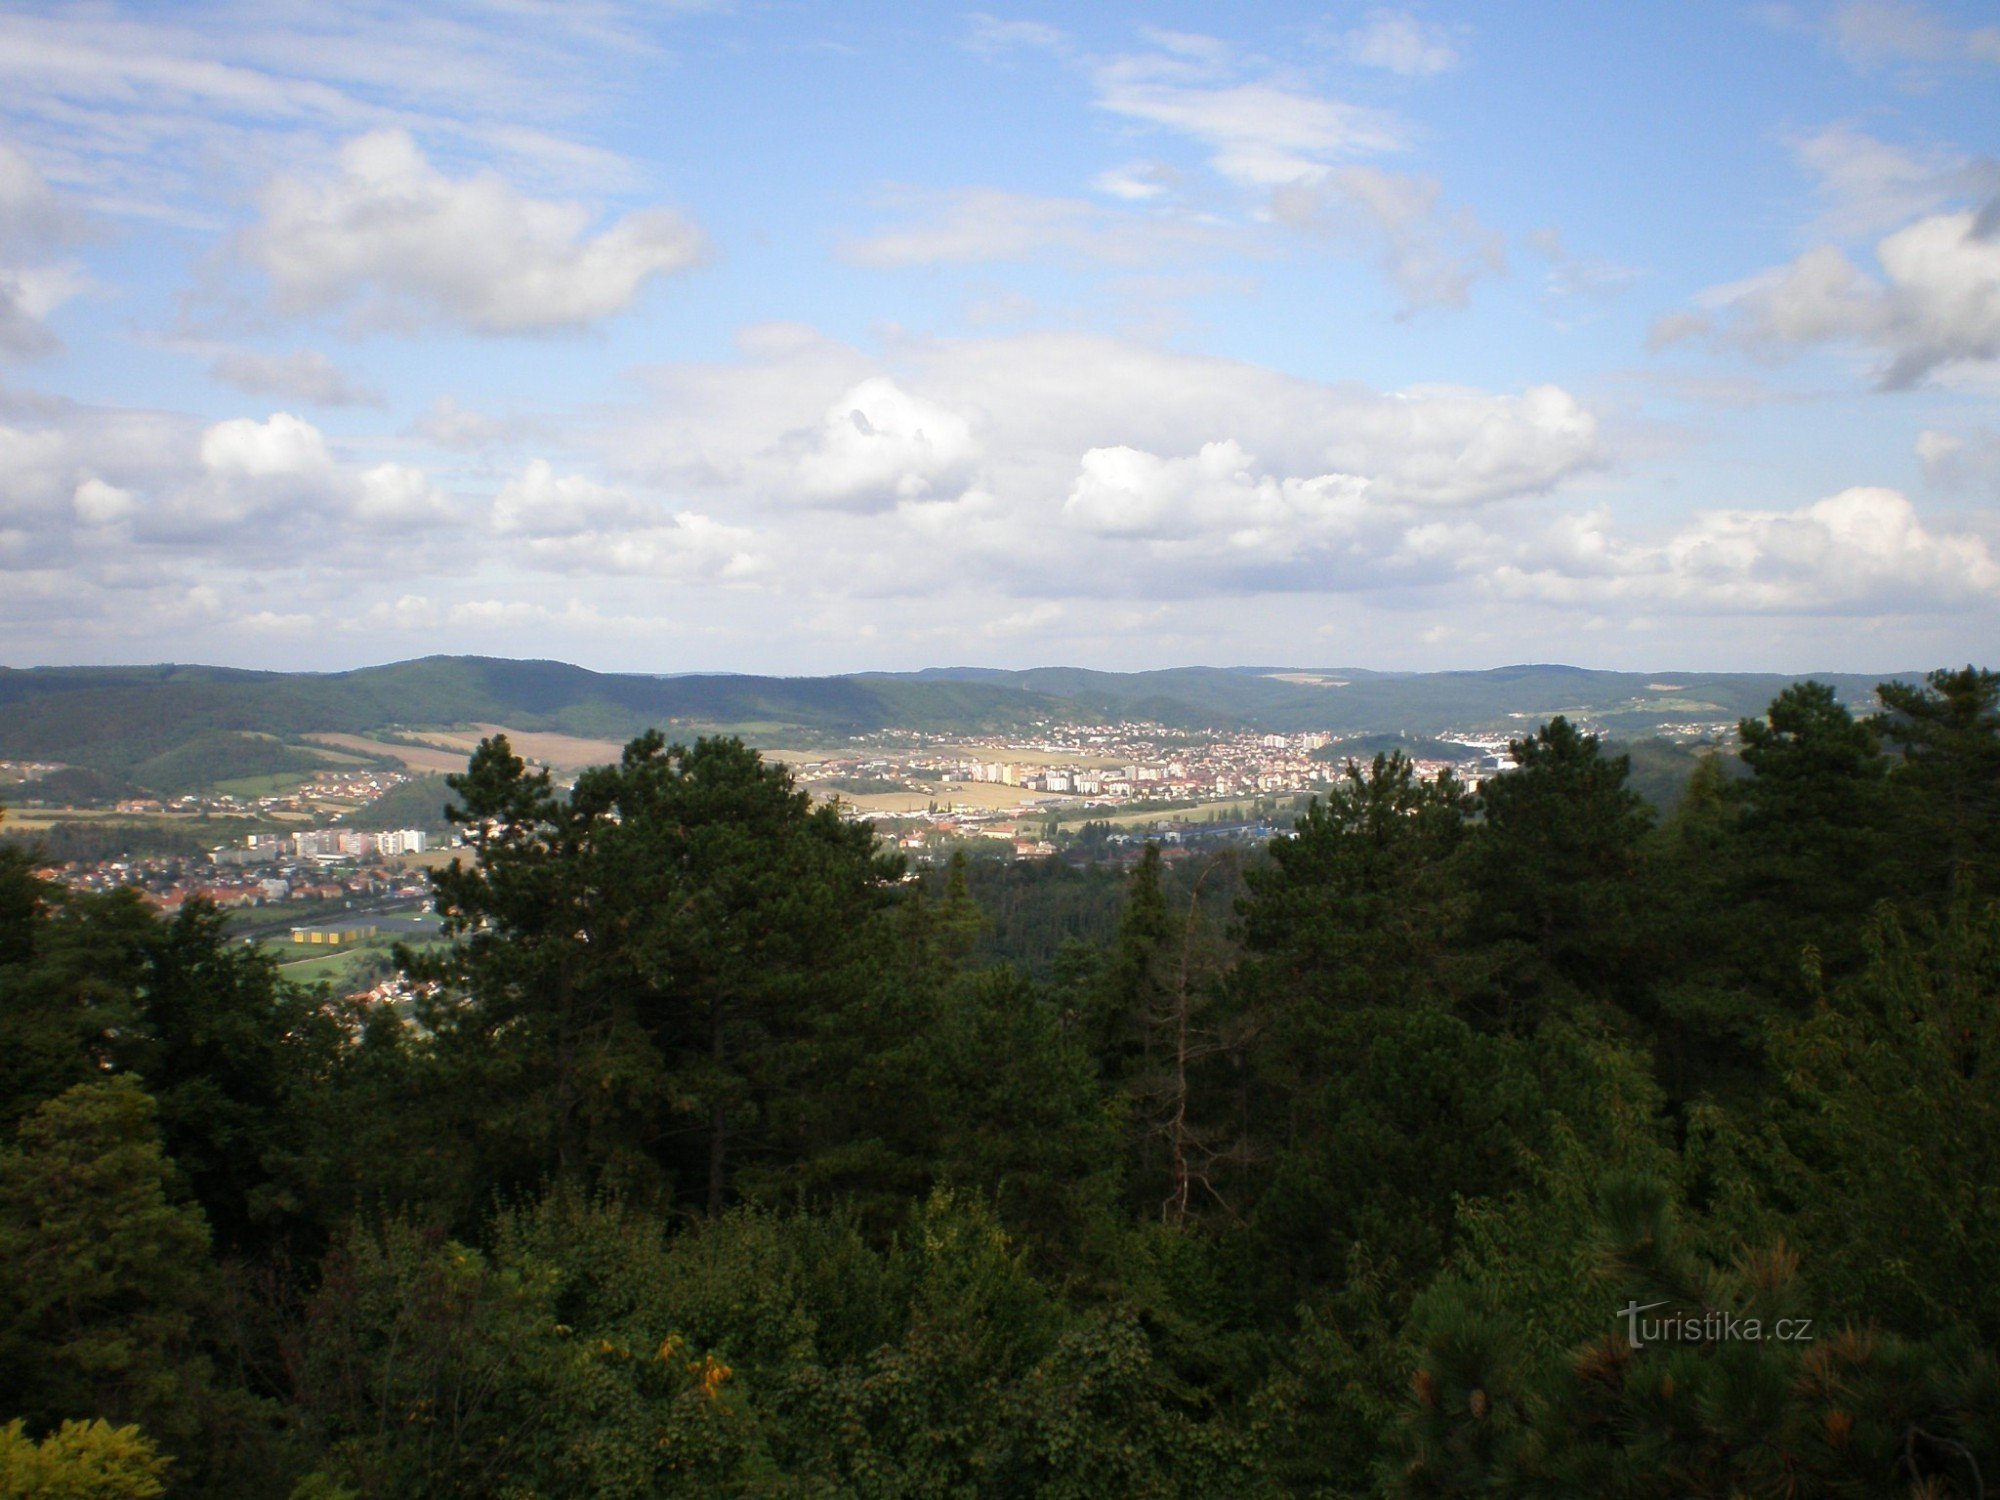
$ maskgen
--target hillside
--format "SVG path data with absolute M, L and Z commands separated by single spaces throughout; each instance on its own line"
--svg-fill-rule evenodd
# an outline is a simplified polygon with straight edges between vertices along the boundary
M 1150 720 L 1172 728 L 1431 735 L 1446 730 L 1521 731 L 1557 712 L 1584 718 L 1623 738 L 1639 738 L 1670 722 L 1725 722 L 1758 712 L 1793 678 L 1776 674 L 1620 673 L 1531 664 L 1479 672 L 1388 674 L 1355 669 L 1186 668 L 1128 674 L 1061 668 L 1008 671 L 967 667 L 815 678 L 709 675 L 605 674 L 558 662 L 432 657 L 341 673 L 276 673 L 196 666 L 0 669 L 0 758 L 54 760 L 171 793 L 234 776 L 307 769 L 328 759 L 301 736 L 486 722 L 618 740 L 655 725 L 681 737 L 730 730 L 763 745 L 818 742 L 887 729 L 969 734 L 1003 732 L 1036 724 Z M 1861 711 L 1872 707 L 1874 677 L 1828 675 L 1844 699 Z

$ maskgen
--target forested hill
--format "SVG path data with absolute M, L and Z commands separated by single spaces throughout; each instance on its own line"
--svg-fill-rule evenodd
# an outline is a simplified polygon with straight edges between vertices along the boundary
M 156 785 L 179 779 L 187 760 L 219 765 L 242 757 L 241 735 L 268 736 L 281 744 L 307 734 L 488 722 L 616 739 L 656 725 L 685 736 L 725 729 L 766 744 L 892 729 L 979 733 L 1043 723 L 1146 719 L 1177 728 L 1431 732 L 1449 728 L 1523 729 L 1558 711 L 1593 722 L 1618 735 L 1646 733 L 1665 720 L 1730 721 L 1755 712 L 1795 678 L 1769 674 L 1613 673 L 1539 664 L 1476 672 L 1389 674 L 1350 669 L 1194 668 L 1127 674 L 1061 668 L 1009 671 L 968 668 L 827 677 L 607 674 L 555 662 L 441 656 L 341 673 L 276 673 L 193 666 L 0 669 L 0 757 L 62 761 Z M 1863 711 L 1871 705 L 1875 677 L 1825 675 L 1844 701 Z

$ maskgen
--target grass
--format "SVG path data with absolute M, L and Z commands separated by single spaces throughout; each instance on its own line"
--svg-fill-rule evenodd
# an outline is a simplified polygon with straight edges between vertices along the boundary
M 377 936 L 337 948 L 293 943 L 287 938 L 268 940 L 263 946 L 278 962 L 280 975 L 289 981 L 305 984 L 330 983 L 338 990 L 351 984 L 353 975 L 363 962 L 375 958 L 387 958 L 396 939 L 388 936 Z M 289 957 L 298 954 L 308 955 L 304 957 Z
M 271 773 L 215 783 L 211 789 L 214 794 L 250 798 L 273 796 L 296 791 L 305 786 L 309 778 L 298 773 Z

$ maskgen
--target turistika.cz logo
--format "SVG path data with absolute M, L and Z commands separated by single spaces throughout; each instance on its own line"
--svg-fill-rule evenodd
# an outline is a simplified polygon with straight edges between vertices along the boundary
M 1812 1340 L 1812 1318 L 1781 1318 L 1768 1322 L 1714 1308 L 1699 1314 L 1674 1312 L 1647 1319 L 1644 1314 L 1668 1305 L 1665 1301 L 1643 1304 L 1629 1303 L 1617 1314 L 1626 1320 L 1628 1344 L 1635 1350 L 1649 1343 L 1709 1344 L 1728 1341 L 1761 1341 L 1800 1342 Z

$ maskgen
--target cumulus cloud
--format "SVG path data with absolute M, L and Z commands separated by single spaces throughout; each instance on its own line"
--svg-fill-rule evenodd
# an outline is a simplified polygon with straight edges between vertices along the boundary
M 454 519 L 454 508 L 422 469 L 395 463 L 385 463 L 363 470 L 358 477 L 358 488 L 351 503 L 354 517 L 367 525 L 403 529 L 444 523 Z
M 936 402 L 908 393 L 886 376 L 863 381 L 838 397 L 826 411 L 816 431 L 801 446 L 793 468 L 797 493 L 808 502 L 852 509 L 880 509 L 902 501 L 920 501 L 964 489 L 979 454 L 970 423 L 962 414 Z
M 593 212 L 581 204 L 529 198 L 489 169 L 455 179 L 434 168 L 406 131 L 382 129 L 357 138 L 342 149 L 334 175 L 280 175 L 264 193 L 261 221 L 240 240 L 239 252 L 269 278 L 274 304 L 285 313 L 314 313 L 346 307 L 360 327 L 409 327 L 441 322 L 490 336 L 583 328 L 628 307 L 650 280 L 696 265 L 703 253 L 703 238 L 689 222 L 664 209 L 634 212 L 591 234 Z
M 1331 474 L 1309 478 L 1279 477 L 1259 472 L 1256 460 L 1232 439 L 1207 443 L 1189 457 L 1165 458 L 1128 447 L 1091 449 L 1083 455 L 1080 473 L 1062 508 L 1066 521 L 1097 536 L 1153 540 L 1215 542 L 1232 551 L 1287 557 L 1352 533 L 1365 514 L 1369 481 L 1353 475 Z
M 1067 494 L 1086 450 L 1125 447 L 1173 457 L 1209 441 L 1237 443 L 1282 475 L 1359 474 L 1394 502 L 1455 508 L 1541 492 L 1603 460 L 1596 418 L 1573 394 L 1550 385 L 1515 394 L 1430 386 L 1397 393 L 1299 378 L 1250 364 L 1083 333 L 1042 333 L 913 343 L 901 351 L 894 372 L 833 341 L 773 331 L 738 363 L 662 367 L 641 376 L 653 392 L 615 437 L 624 462 L 662 483 L 703 487 L 751 501 L 760 496 L 809 499 L 858 512 L 985 495 L 993 505 L 1019 513 L 1042 497 Z
M 1716 317 L 1681 314 L 1655 327 L 1655 342 L 1709 332 L 1762 353 L 1779 356 L 1816 344 L 1848 343 L 1874 350 L 1883 358 L 1878 377 L 1883 389 L 1909 389 L 1956 362 L 1987 364 L 2000 357 L 2000 212 L 1932 214 L 1886 237 L 1874 248 L 1881 275 L 1869 274 L 1837 246 L 1817 246 L 1788 265 L 1709 295 Z
M 1360 591 L 1439 572 L 1438 528 L 1458 526 L 1456 516 L 1547 493 L 1605 460 L 1596 418 L 1573 394 L 1552 386 L 1507 394 L 1433 386 L 1392 393 L 1290 377 L 1258 366 L 1084 334 L 1038 333 L 906 344 L 888 370 L 852 374 L 860 355 L 805 336 L 770 337 L 739 365 L 670 367 L 644 376 L 656 396 L 632 412 L 619 445 L 623 465 L 665 488 L 708 490 L 703 509 L 735 519 L 762 514 L 776 538 L 771 577 L 835 578 L 854 596 L 897 596 L 932 586 L 942 568 L 965 587 L 990 587 L 1013 597 L 1150 596 L 1320 587 Z M 802 406 L 816 414 L 808 423 L 783 418 Z
M 666 509 L 580 475 L 561 475 L 539 458 L 497 492 L 492 507 L 492 527 L 499 536 L 519 539 L 531 564 L 554 571 L 619 573 L 678 578 L 706 577 L 734 581 L 749 579 L 762 570 L 753 533 L 687 510 L 669 514 Z
M 1323 449 L 1327 457 L 1342 468 L 1372 473 L 1384 498 L 1425 506 L 1459 508 L 1546 492 L 1561 481 L 1595 466 L 1602 459 L 1596 417 L 1563 388 L 1544 384 L 1516 396 L 1445 387 L 1417 387 L 1398 395 L 1357 405 Z
M 536 537 L 560 537 L 601 529 L 644 525 L 658 516 L 657 508 L 644 505 L 621 490 L 601 485 L 581 475 L 558 475 L 546 460 L 533 460 L 523 473 L 507 482 L 495 496 L 492 513 L 494 529 L 500 533 Z
M 280 412 L 261 422 L 250 418 L 231 419 L 213 425 L 203 435 L 200 452 L 203 464 L 218 477 L 263 480 L 277 478 L 319 480 L 332 471 L 332 460 L 321 432 L 309 423 L 289 413 Z
M 72 497 L 74 510 L 78 520 L 88 527 L 105 527 L 129 520 L 136 510 L 136 498 L 131 491 L 110 484 L 94 476 L 88 476 L 77 484 Z
M 202 433 L 199 445 L 200 472 L 192 481 L 166 489 L 139 518 L 139 530 L 146 538 L 174 542 L 211 542 L 225 535 L 247 543 L 271 538 L 275 531 L 307 533 L 350 525 L 356 529 L 342 537 L 349 544 L 382 530 L 407 531 L 442 525 L 455 517 L 450 502 L 422 470 L 390 462 L 357 470 L 337 460 L 317 427 L 292 413 L 278 412 L 263 420 L 236 418 L 213 424 Z
M 1087 450 L 1063 505 L 1063 521 L 1073 530 L 1104 541 L 1144 544 L 1155 561 L 1174 562 L 1222 578 L 1238 578 L 1250 567 L 1263 587 L 1362 587 L 1438 576 L 1485 534 L 1476 523 L 1454 515 L 1546 490 L 1590 461 L 1596 438 L 1594 420 L 1565 392 L 1551 386 L 1508 399 L 1467 391 L 1434 391 L 1359 407 L 1321 452 L 1338 466 L 1313 475 L 1272 472 L 1235 439 L 1213 440 L 1186 456 L 1166 456 L 1125 445 Z
M 313 350 L 297 350 L 278 355 L 234 348 L 220 353 L 210 364 L 209 373 L 213 379 L 250 394 L 291 399 L 324 406 L 383 406 L 385 402 L 379 390 L 352 380 L 323 353 Z
M 1460 56 L 1452 30 L 1404 12 L 1391 10 L 1371 11 L 1363 25 L 1344 34 L 1344 53 L 1355 62 L 1409 77 L 1431 76 L 1451 70 L 1460 64 Z
M 653 525 L 624 530 L 583 532 L 557 537 L 535 538 L 528 543 L 528 560 L 535 566 L 558 572 L 632 575 L 680 581 L 704 581 L 739 584 L 754 581 L 765 572 L 765 563 L 757 548 L 757 537 L 749 529 L 727 525 L 702 514 L 683 510 Z
M 1993 601 L 2000 593 L 2000 570 L 1982 538 L 1968 534 L 1937 534 L 1925 528 L 1907 497 L 1891 489 L 1858 486 L 1794 511 L 1721 510 L 1706 512 L 1660 541 L 1621 539 L 1605 512 L 1568 517 L 1516 559 L 1493 568 L 1490 581 L 1502 596 L 1566 605 L 1615 603 L 1745 613 L 1925 612 Z

